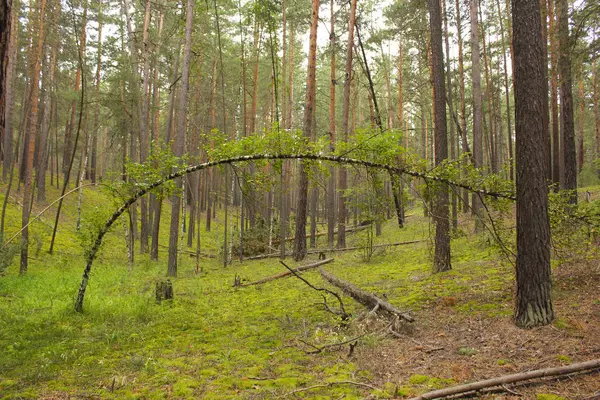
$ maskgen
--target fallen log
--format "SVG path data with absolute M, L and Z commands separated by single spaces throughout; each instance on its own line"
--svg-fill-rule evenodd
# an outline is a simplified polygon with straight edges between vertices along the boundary
M 338 248 L 316 249 L 308 250 L 306 254 L 314 254 L 336 252 L 340 252 L 361 250 L 367 248 L 364 246 L 351 246 L 353 247 Z M 381 244 L 373 245 L 372 248 L 392 247 L 419 243 L 425 240 L 415 240 L 413 241 L 400 242 L 385 244 Z M 270 258 L 276 258 L 282 255 L 278 252 L 275 253 L 263 254 L 244 258 L 244 260 L 256 260 Z M 293 256 L 289 252 L 286 256 Z
M 348 282 L 344 281 L 323 269 L 324 268 L 320 268 L 320 272 L 323 278 L 333 285 L 341 289 L 358 302 L 369 308 L 375 312 L 379 312 L 381 314 L 386 314 L 403 319 L 409 322 L 413 322 L 415 319 L 406 313 L 399 310 L 387 301 L 381 299 L 373 294 L 359 288 Z
M 528 380 L 572 374 L 572 373 L 588 371 L 596 369 L 600 369 L 600 359 L 583 362 L 566 366 L 547 368 L 508 375 L 457 386 L 449 388 L 432 391 L 413 398 L 408 400 L 426 400 L 437 399 L 461 394 L 465 394 L 476 391 L 496 387 L 500 388 L 505 385 Z
M 260 284 L 281 278 L 289 276 L 294 273 L 290 271 L 286 271 L 281 273 L 258 280 L 253 282 L 242 284 L 235 285 L 233 286 L 244 287 Z M 328 259 L 323 260 L 310 264 L 304 265 L 293 269 L 294 272 L 300 272 L 312 269 L 332 262 L 334 261 L 333 257 Z
M 349 228 L 344 231 L 347 233 L 351 233 L 360 231 L 364 230 L 369 227 L 367 226 L 369 225 L 361 225 L 363 226 L 352 227 L 354 228 Z M 315 237 L 319 237 L 327 235 L 328 232 L 321 232 L 315 234 Z M 290 237 L 285 239 L 286 242 L 293 241 L 295 240 L 295 237 Z M 279 244 L 280 240 L 278 239 L 274 239 L 272 244 Z M 337 235 L 338 230 L 334 231 L 334 235 Z M 307 235 L 308 238 L 312 235 Z

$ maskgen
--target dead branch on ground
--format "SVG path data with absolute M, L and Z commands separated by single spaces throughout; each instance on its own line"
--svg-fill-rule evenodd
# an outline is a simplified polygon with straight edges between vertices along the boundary
M 292 275 L 292 272 L 286 271 L 281 273 L 258 280 L 253 282 L 241 284 L 241 283 L 233 286 L 241 287 L 245 287 L 260 284 L 281 278 L 287 277 Z M 334 261 L 333 257 L 328 259 L 322 260 L 317 262 L 297 267 L 298 268 L 292 269 L 296 272 L 300 272 L 312 269 L 329 263 Z
M 583 362 L 566 366 L 547 368 L 503 376 L 438 390 L 422 394 L 409 400 L 424 400 L 437 399 L 457 395 L 462 395 L 484 389 L 496 387 L 500 390 L 505 385 L 534 379 L 567 375 L 569 374 L 600 369 L 600 359 Z
M 306 284 L 313 289 L 320 292 L 324 292 L 329 294 L 333 296 L 338 300 L 340 309 L 339 311 L 333 310 L 328 306 L 326 296 L 322 294 L 324 302 L 323 304 L 326 310 L 332 313 L 341 317 L 342 321 L 348 320 L 352 316 L 346 312 L 343 302 L 340 296 L 335 292 L 325 288 L 320 288 L 316 287 L 308 281 L 302 277 L 295 271 L 280 260 L 280 263 L 287 269 L 295 276 Z
M 412 323 L 415 319 L 406 313 L 399 310 L 387 301 L 383 300 L 371 293 L 365 291 L 348 282 L 344 281 L 321 268 L 320 267 L 320 272 L 323 278 L 333 285 L 341 289 L 358 302 L 362 304 L 375 312 L 389 316 L 400 318 Z

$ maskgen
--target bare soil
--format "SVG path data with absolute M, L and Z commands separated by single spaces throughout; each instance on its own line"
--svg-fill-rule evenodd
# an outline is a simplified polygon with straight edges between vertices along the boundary
M 443 379 L 452 379 L 454 385 L 537 369 L 558 366 L 600 358 L 600 265 L 587 265 L 558 266 L 554 272 L 554 308 L 557 319 L 553 325 L 524 331 L 516 327 L 510 317 L 490 317 L 483 315 L 471 315 L 456 310 L 452 301 L 442 301 L 416 313 L 416 321 L 401 337 L 373 348 L 356 348 L 356 360 L 360 368 L 372 371 L 374 375 L 372 384 L 381 388 L 387 381 L 399 386 L 412 386 L 417 393 L 422 393 L 433 389 L 426 384 L 420 385 L 408 379 L 416 374 Z M 487 399 L 558 399 L 552 395 L 568 399 L 600 399 L 600 370 L 558 379 L 539 380 L 526 384 L 512 385 L 494 393 L 478 393 L 471 396 Z

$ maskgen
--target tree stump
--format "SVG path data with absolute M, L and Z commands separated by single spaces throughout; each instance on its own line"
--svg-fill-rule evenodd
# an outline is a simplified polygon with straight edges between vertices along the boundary
M 157 303 L 161 303 L 164 300 L 169 300 L 173 298 L 173 287 L 169 278 L 165 281 L 160 281 L 156 283 L 156 289 L 155 294 Z

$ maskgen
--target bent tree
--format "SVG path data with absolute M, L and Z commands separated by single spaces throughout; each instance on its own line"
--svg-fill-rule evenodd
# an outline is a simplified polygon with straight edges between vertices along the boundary
M 430 182 L 436 182 L 454 186 L 487 196 L 516 200 L 513 195 L 501 192 L 496 192 L 480 188 L 475 188 L 467 184 L 452 181 L 446 178 L 419 172 L 404 167 L 400 167 L 368 161 L 336 156 L 313 154 L 256 154 L 229 158 L 205 163 L 182 169 L 152 183 L 135 192 L 120 208 L 115 211 L 103 226 L 99 227 L 90 249 L 86 251 L 86 264 L 75 304 L 75 310 L 83 313 L 83 303 L 92 265 L 100 248 L 104 237 L 111 227 L 124 212 L 141 197 L 156 188 L 168 182 L 198 171 L 217 166 L 260 160 L 282 160 L 295 159 L 331 162 L 354 165 L 384 170 L 391 174 L 403 174 Z
M 516 326 L 526 328 L 550 324 L 554 317 L 551 295 L 550 236 L 545 152 L 543 146 L 540 146 L 548 128 L 544 121 L 547 110 L 544 106 L 548 101 L 548 95 L 544 88 L 544 82 L 546 64 L 544 59 L 540 7 L 539 0 L 512 0 L 513 40 L 515 63 L 514 75 L 516 130 L 516 182 L 517 200 L 516 205 L 517 227 L 517 257 L 516 261 L 517 291 L 515 318 Z

